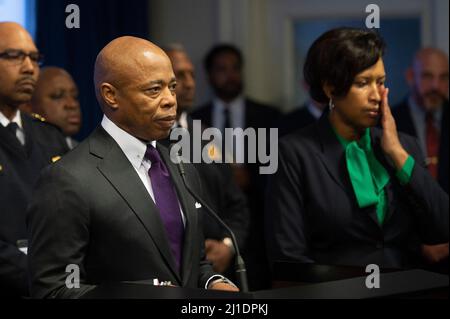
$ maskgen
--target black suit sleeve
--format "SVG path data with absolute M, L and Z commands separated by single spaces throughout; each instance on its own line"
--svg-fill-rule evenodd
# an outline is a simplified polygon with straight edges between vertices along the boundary
M 235 183 L 233 177 L 233 173 L 230 166 L 225 164 L 199 164 L 198 168 L 201 179 L 204 185 L 205 193 L 207 202 L 231 229 L 234 233 L 240 249 L 244 250 L 247 240 L 248 234 L 249 220 L 250 216 L 245 196 Z M 204 217 L 204 230 L 206 238 L 221 240 L 226 237 L 230 237 L 226 230 L 213 218 L 206 214 Z
M 416 140 L 407 136 L 402 136 L 402 143 L 410 155 L 414 158 L 415 162 L 410 181 L 405 187 L 405 194 L 417 217 L 422 239 L 426 244 L 432 244 L 448 242 L 449 238 L 449 201 L 448 196 L 445 192 L 432 177 L 427 170 L 424 159 Z
M 0 287 L 1 285 L 0 296 L 4 295 L 9 297 L 14 296 L 18 297 L 23 296 L 28 296 L 28 285 L 26 268 L 27 264 L 27 258 L 25 254 L 21 252 L 18 248 L 4 241 L 0 241 Z
M 301 168 L 295 154 L 290 146 L 287 142 L 282 140 L 279 149 L 279 162 L 278 171 L 269 178 L 266 196 L 265 223 L 268 253 L 270 262 L 272 263 L 278 260 L 292 260 L 302 262 L 313 262 L 308 253 L 308 220 L 304 205 L 302 178 Z
M 83 185 L 75 185 L 75 179 L 58 165 L 52 165 L 44 170 L 39 181 L 27 215 L 27 224 L 29 235 L 29 267 L 31 286 L 31 296 L 39 298 L 77 298 L 96 286 L 84 284 L 85 278 L 84 260 L 89 240 L 89 214 L 88 205 L 85 201 L 86 196 L 82 195 Z M 66 272 L 66 268 L 70 263 L 79 267 L 80 281 L 80 287 L 69 289 L 66 284 L 66 280 L 72 272 Z

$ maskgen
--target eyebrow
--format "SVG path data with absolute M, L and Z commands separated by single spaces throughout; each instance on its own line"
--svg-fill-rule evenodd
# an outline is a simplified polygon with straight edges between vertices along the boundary
M 165 82 L 162 80 L 153 80 L 155 81 L 151 81 L 147 84 L 150 85 L 158 84 L 161 85 Z M 174 82 L 176 82 L 176 78 L 174 77 L 172 77 L 170 81 L 169 82 L 169 83 Z

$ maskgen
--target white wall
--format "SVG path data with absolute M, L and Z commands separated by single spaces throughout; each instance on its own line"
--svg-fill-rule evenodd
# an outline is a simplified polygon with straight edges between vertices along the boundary
M 197 103 L 199 104 L 205 101 L 208 97 L 210 93 L 204 74 L 202 62 L 202 58 L 218 37 L 218 28 L 217 18 L 216 1 L 204 0 L 150 0 L 150 30 L 151 40 L 160 45 L 166 45 L 172 43 L 179 43 L 183 45 L 193 61 L 196 69 L 197 89 Z

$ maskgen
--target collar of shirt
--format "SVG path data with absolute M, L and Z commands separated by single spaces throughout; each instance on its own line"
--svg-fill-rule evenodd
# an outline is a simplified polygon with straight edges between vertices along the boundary
M 101 124 L 108 134 L 115 140 L 126 156 L 135 169 L 138 170 L 143 162 L 145 153 L 146 152 L 147 144 L 135 137 L 130 134 L 119 127 L 106 116 L 104 114 Z M 156 149 L 156 141 L 151 141 L 151 143 Z
M 5 127 L 11 122 L 15 122 L 22 131 L 23 129 L 23 128 L 21 116 L 20 110 L 17 110 L 17 111 L 14 117 L 11 121 L 0 111 L 0 123 Z
M 239 96 L 232 101 L 227 103 L 217 97 L 213 99 L 213 117 L 212 126 L 218 128 L 223 128 L 225 121 L 224 113 L 225 107 L 228 107 L 230 114 L 230 121 L 233 128 L 244 128 L 245 118 L 245 101 L 243 96 Z

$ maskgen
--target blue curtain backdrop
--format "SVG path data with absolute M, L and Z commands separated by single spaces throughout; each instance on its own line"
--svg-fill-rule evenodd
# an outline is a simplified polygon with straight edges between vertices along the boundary
M 77 138 L 82 139 L 88 136 L 101 120 L 102 113 L 96 101 L 93 85 L 93 71 L 95 59 L 99 51 L 111 40 L 122 35 L 131 35 L 144 38 L 148 38 L 149 23 L 148 18 L 148 0 L 137 1 L 109 0 L 37 0 L 36 7 L 36 42 L 39 49 L 45 56 L 44 66 L 58 66 L 66 69 L 73 77 L 79 88 L 80 94 L 79 98 L 83 114 L 83 125 Z M 80 12 L 80 29 L 68 29 L 65 24 L 66 18 L 69 14 L 64 11 L 69 4 L 75 4 L 79 6 Z

